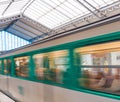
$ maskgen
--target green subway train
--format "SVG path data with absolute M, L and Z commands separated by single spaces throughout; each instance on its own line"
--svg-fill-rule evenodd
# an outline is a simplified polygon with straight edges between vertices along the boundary
M 0 90 L 5 93 L 10 97 L 14 98 L 21 102 L 119 102 L 120 100 L 120 31 L 116 31 L 118 32 L 114 32 L 107 34 L 101 35 L 89 38 L 82 39 L 67 43 L 61 40 L 62 44 L 57 44 L 53 46 L 46 47 L 40 48 L 36 45 L 30 47 L 31 51 L 27 51 L 27 49 L 20 50 L 18 49 L 19 53 L 15 54 L 8 53 L 7 55 L 1 55 L 0 60 Z M 34 47 L 37 46 L 37 49 Z

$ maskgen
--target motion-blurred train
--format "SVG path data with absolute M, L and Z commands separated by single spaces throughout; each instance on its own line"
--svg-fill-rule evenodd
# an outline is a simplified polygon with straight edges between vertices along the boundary
M 17 50 L 0 56 L 0 90 L 8 95 L 13 98 L 21 102 L 119 102 L 120 100 L 120 31 L 117 31 L 117 28 L 113 28 L 118 32 L 109 33 L 109 34 L 103 34 L 114 30 L 108 29 L 113 27 L 114 23 L 111 26 L 110 24 L 96 28 L 96 31 L 91 31 L 91 29 L 86 31 L 81 31 L 83 32 L 74 34 L 64 37 L 58 39 L 50 40 L 46 42 L 37 44 L 33 46 L 29 46 L 23 49 L 22 48 Z M 100 29 L 104 28 L 104 33 Z M 82 36 L 82 33 L 87 34 Z M 69 41 L 71 43 L 65 43 Z M 86 38 L 86 36 L 90 38 Z

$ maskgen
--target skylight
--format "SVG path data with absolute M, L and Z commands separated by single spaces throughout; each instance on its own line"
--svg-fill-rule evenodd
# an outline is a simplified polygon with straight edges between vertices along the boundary
M 33 20 L 34 20 L 47 27 L 54 30 L 54 29 L 58 28 L 63 25 L 73 20 L 77 19 L 81 17 L 84 17 L 84 15 L 89 14 L 94 14 L 94 16 L 96 12 L 100 12 L 101 11 L 100 9 L 108 6 L 116 2 L 120 2 L 120 0 L 0 0 L 0 19 L 2 18 L 9 17 L 22 14 L 28 17 Z
M 94 11 L 101 8 L 105 6 L 107 6 L 113 3 L 113 2 L 117 2 L 119 0 L 96 0 L 98 1 L 94 0 L 36 0 L 28 6 L 24 12 L 24 14 L 32 19 L 37 21 L 45 26 L 46 26 L 51 29 L 53 29 L 57 27 L 70 21 L 85 15 L 86 14 L 91 13 L 91 11 Z

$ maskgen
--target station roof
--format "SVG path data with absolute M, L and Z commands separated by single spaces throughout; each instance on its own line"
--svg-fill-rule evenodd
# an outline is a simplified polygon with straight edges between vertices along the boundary
M 54 35 L 77 28 L 77 27 L 81 27 L 85 25 L 90 24 L 94 22 L 102 20 L 113 16 L 120 14 L 120 0 L 0 0 L 0 29 L 1 31 L 4 30 L 18 36 L 30 41 L 38 40 L 39 39 L 53 35 Z

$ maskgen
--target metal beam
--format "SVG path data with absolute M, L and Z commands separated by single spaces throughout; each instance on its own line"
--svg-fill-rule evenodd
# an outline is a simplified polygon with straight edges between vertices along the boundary
M 97 17 L 100 18 L 99 16 L 90 9 L 89 10 L 89 6 L 88 8 L 85 4 L 78 0 L 75 0 L 84 7 L 93 14 Z
M 22 14 L 24 14 L 24 13 L 26 10 L 35 0 L 29 0 L 25 6 L 21 9 Z
M 45 38 L 43 37 L 50 35 L 46 33 L 41 35 L 40 35 L 36 37 L 29 40 L 30 42 L 34 42 L 36 39 L 36 41 L 40 39 L 41 38 Z
M 11 5 L 14 1 L 15 0 L 11 0 L 7 7 L 6 8 L 2 13 L 3 16 L 7 10 Z
M 23 20 L 24 18 L 27 22 L 28 21 L 37 27 L 39 27 L 43 32 L 47 33 L 51 31 L 52 31 L 52 30 L 45 26 L 34 20 L 26 16 L 23 16 Z
M 17 19 L 20 19 L 22 17 L 20 13 L 19 15 L 14 15 L 11 17 L 1 18 L 0 20 L 0 24 L 2 24 L 13 21 Z
M 103 16 L 101 17 L 108 17 L 105 15 L 101 12 L 100 11 L 100 10 L 95 7 L 90 3 L 88 1 L 84 0 L 84 2 L 85 2 L 93 8 Z
M 11 27 L 13 24 L 14 26 L 14 22 L 15 24 L 18 20 L 19 19 L 12 21 L 8 26 L 4 28 L 5 31 Z

